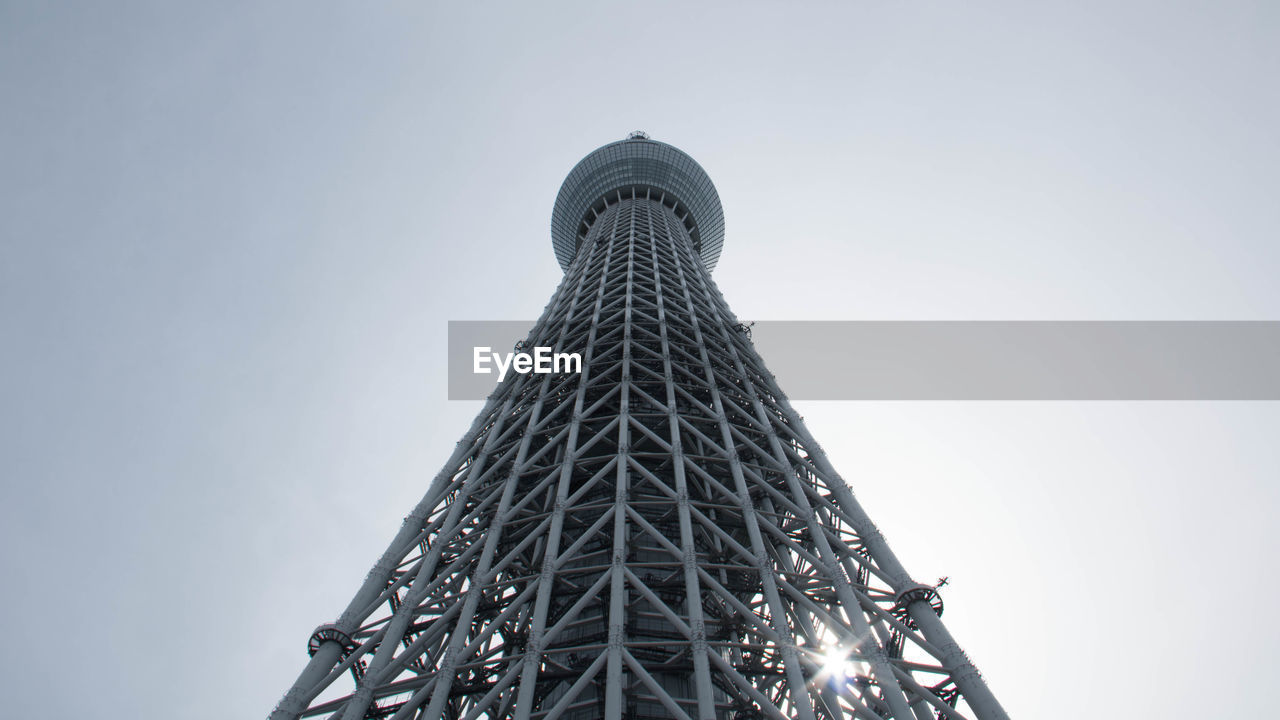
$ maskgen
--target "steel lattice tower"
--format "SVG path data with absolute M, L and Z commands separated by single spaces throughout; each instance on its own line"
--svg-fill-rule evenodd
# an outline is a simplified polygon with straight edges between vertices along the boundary
M 637 133 L 591 153 L 571 171 L 554 205 L 553 246 L 566 275 L 525 343 L 583 355 L 582 373 L 512 375 L 501 383 L 339 619 L 316 630 L 308 645 L 311 660 L 271 717 L 568 719 L 1005 718 L 1006 714 L 940 620 L 942 605 L 935 588 L 912 581 L 792 408 L 710 278 L 724 237 L 718 194 L 701 166 L 677 149 Z

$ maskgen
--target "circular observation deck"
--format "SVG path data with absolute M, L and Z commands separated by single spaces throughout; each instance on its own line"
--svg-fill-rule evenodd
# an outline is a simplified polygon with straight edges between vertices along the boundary
M 644 132 L 632 132 L 628 139 L 608 144 L 587 155 L 570 172 L 559 191 L 554 206 L 551 229 L 554 253 L 563 270 L 567 270 L 597 215 L 620 197 L 630 197 L 633 192 L 663 200 L 681 218 L 708 270 L 714 269 L 722 247 L 724 235 L 723 209 L 715 187 L 702 167 L 688 155 L 674 147 L 651 139 Z

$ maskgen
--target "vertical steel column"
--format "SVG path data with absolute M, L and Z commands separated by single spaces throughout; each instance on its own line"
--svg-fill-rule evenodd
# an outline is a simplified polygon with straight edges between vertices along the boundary
M 686 599 L 692 636 L 692 654 L 699 720 L 715 720 L 715 703 L 707 653 L 706 627 L 701 604 L 702 594 L 697 572 L 697 559 L 689 510 L 690 494 L 685 472 L 675 387 L 676 382 L 671 360 L 671 351 L 667 328 L 665 293 L 655 237 L 659 221 L 665 226 L 665 214 L 660 210 L 655 214 L 652 200 L 647 200 L 645 208 L 651 228 L 649 242 L 652 263 L 666 392 L 666 397 L 673 470 L 678 497 L 678 508 Z
M 730 467 L 753 551 L 756 557 L 756 570 L 761 580 L 763 592 L 770 609 L 772 624 L 781 641 L 780 651 L 791 692 L 792 710 L 802 720 L 815 720 L 812 704 L 792 633 L 786 622 L 786 610 L 780 598 L 772 572 L 768 566 L 768 553 L 759 529 L 753 501 L 745 479 L 729 426 L 726 412 L 721 400 L 718 380 L 707 350 L 707 343 L 701 331 L 701 324 L 689 288 L 689 283 L 680 264 L 676 264 L 685 304 L 689 308 L 701 362 L 711 394 L 720 429 L 723 446 L 729 453 Z M 666 224 L 669 234 L 673 231 L 669 220 Z M 683 225 L 679 225 L 680 231 L 684 231 Z
M 584 401 L 592 366 L 593 352 L 600 319 L 601 309 L 611 267 L 613 246 L 611 242 L 606 244 L 604 264 L 600 275 L 587 343 L 584 351 L 582 372 L 575 396 L 573 413 L 564 457 L 561 464 L 551 527 L 544 551 L 538 590 L 532 617 L 532 626 L 527 646 L 513 720 L 529 720 L 542 652 L 542 637 L 545 630 L 548 608 L 553 587 L 566 504 L 571 484 L 578 438 L 581 426 Z M 597 240 L 591 244 L 587 255 L 579 255 L 579 261 L 586 264 L 599 247 Z
M 623 713 L 623 647 L 627 614 L 625 579 L 621 570 L 626 565 L 627 551 L 627 515 L 623 510 L 628 504 L 629 472 L 631 351 L 632 333 L 631 319 L 635 270 L 635 221 L 634 202 L 628 205 L 620 197 L 616 212 L 619 216 L 627 210 L 624 320 L 617 439 L 617 462 L 615 482 L 614 519 L 610 568 L 611 576 L 608 626 L 608 662 L 606 670 L 605 705 L 605 720 L 621 720 Z M 621 231 L 621 221 L 615 221 L 614 243 Z

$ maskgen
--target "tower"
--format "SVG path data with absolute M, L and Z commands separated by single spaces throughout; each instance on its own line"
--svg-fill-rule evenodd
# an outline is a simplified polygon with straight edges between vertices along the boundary
M 789 404 L 710 278 L 724 239 L 723 213 L 715 187 L 701 167 L 680 150 L 637 133 L 588 154 L 568 175 L 554 204 L 552 246 L 566 274 L 524 345 L 581 354 L 581 372 L 508 375 L 495 392 L 337 621 L 318 627 L 307 645 L 312 659 L 272 714 L 273 720 L 296 717 L 561 720 L 678 718 L 703 720 L 879 718 L 1006 718 L 1004 711 L 940 620 L 943 605 L 935 588 L 912 580 Z

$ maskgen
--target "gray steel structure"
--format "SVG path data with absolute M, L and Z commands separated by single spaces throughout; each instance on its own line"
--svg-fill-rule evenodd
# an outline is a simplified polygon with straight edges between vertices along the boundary
M 496 390 L 337 622 L 318 627 L 307 646 L 312 659 L 270 717 L 568 720 L 673 718 L 702 720 L 880 718 L 1006 718 L 1006 714 L 940 620 L 942 605 L 936 589 L 909 576 L 788 402 L 710 278 L 725 232 L 720 202 L 707 173 L 682 151 L 635 133 L 588 155 L 569 175 L 555 203 L 552 241 L 566 275 L 525 343 L 583 355 L 582 373 L 510 375 Z

